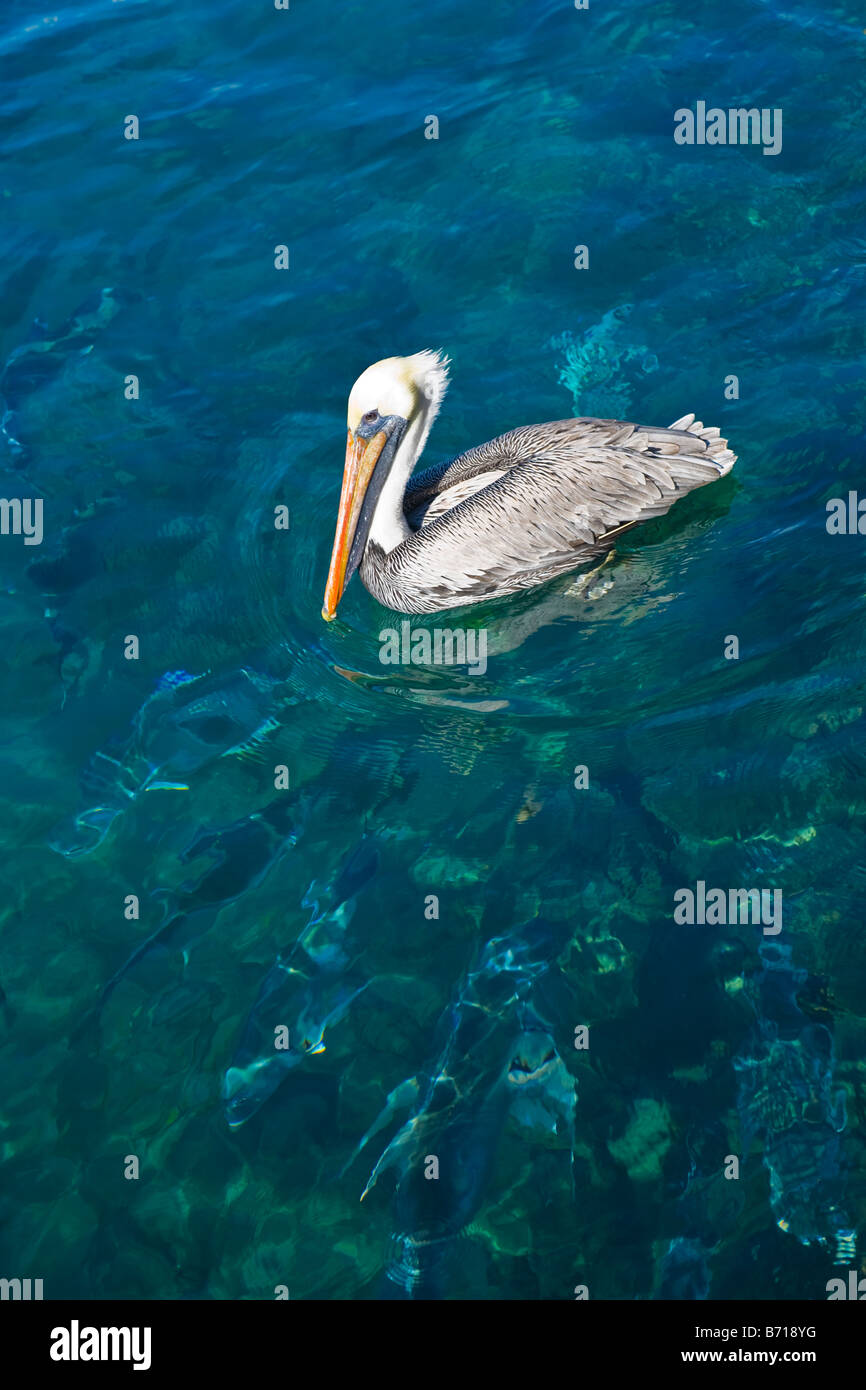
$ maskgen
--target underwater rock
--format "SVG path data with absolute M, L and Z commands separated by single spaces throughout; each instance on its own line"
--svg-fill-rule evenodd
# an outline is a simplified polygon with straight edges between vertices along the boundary
M 833 1038 L 827 1027 L 808 1021 L 797 1003 L 797 990 L 804 982 L 806 973 L 793 967 L 791 946 L 763 943 L 761 953 L 764 968 L 753 985 L 758 1018 L 751 1038 L 733 1064 L 738 1077 L 738 1099 L 745 1157 L 756 1134 L 760 1138 L 763 1162 L 769 1176 L 771 1206 L 779 1228 L 794 1235 L 802 1245 L 817 1243 L 834 1249 L 850 1229 L 843 1190 L 840 1135 L 846 1124 L 845 1091 L 833 1088 L 835 1061 Z
M 585 329 L 579 337 L 568 331 L 550 340 L 549 347 L 564 353 L 559 370 L 559 381 L 572 393 L 575 416 L 628 419 L 632 406 L 632 383 L 658 369 L 658 358 L 644 345 L 635 345 L 632 331 L 627 326 L 634 307 L 628 304 L 610 310 L 596 323 Z
M 662 1165 L 673 1141 L 673 1126 L 669 1110 L 665 1104 L 649 1097 L 635 1099 L 632 1116 L 622 1136 L 618 1139 L 608 1141 L 607 1147 L 613 1158 L 625 1168 L 630 1179 L 635 1182 L 654 1182 L 662 1178 Z

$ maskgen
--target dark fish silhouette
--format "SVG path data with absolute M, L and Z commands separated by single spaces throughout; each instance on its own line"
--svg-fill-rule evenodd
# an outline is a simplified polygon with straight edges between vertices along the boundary
M 402 1105 L 416 1100 L 411 1115 L 381 1155 L 362 1194 L 363 1201 L 386 1169 L 397 1165 L 399 1174 L 394 1203 L 394 1227 L 386 1269 L 385 1297 L 436 1298 L 444 1296 L 459 1240 L 483 1201 L 506 1119 L 513 1107 L 523 1123 L 573 1129 L 574 1085 L 556 1051 L 550 1028 L 531 1005 L 532 988 L 551 968 L 569 933 L 558 925 L 535 921 L 507 938 L 497 938 L 483 947 L 477 968 L 469 972 L 456 999 L 443 1014 L 437 1032 L 446 1042 L 430 1071 L 400 1085 L 388 1098 L 384 1111 L 359 1144 L 349 1163 Z M 430 1177 L 433 1159 L 439 1175 Z
M 325 1052 L 325 1032 L 344 1016 L 352 1002 L 369 987 L 369 980 L 358 984 L 324 972 L 305 974 L 300 968 L 277 961 L 264 980 L 254 1005 L 245 1023 L 239 1044 L 224 1078 L 222 1090 L 226 1120 L 230 1129 L 238 1128 L 253 1116 L 279 1087 L 289 1073 L 307 1057 Z
M 105 288 L 89 296 L 70 319 L 52 335 L 45 324 L 38 319 L 34 321 L 32 337 L 13 351 L 0 372 L 0 430 L 12 455 L 20 460 L 19 467 L 27 463 L 27 447 L 17 437 L 18 429 L 17 414 L 28 397 L 59 375 L 68 359 L 75 353 L 83 354 L 91 350 L 102 330 L 118 313 L 123 303 L 137 297 L 126 292 Z
M 265 977 L 223 1081 L 222 1092 L 228 1126 L 234 1130 L 251 1118 L 304 1058 L 325 1051 L 324 1033 L 344 1016 L 352 1003 L 372 983 L 352 972 L 352 959 L 360 953 L 361 945 L 351 941 L 348 931 L 357 897 L 376 872 L 379 856 L 372 836 L 365 834 L 358 846 L 344 859 L 331 884 L 313 881 L 302 902 L 313 911 L 306 928 L 285 957 L 280 957 Z
M 214 862 L 196 881 L 174 892 L 165 892 L 166 914 L 161 925 L 136 947 L 106 984 L 94 1009 L 85 1019 L 75 1036 L 97 1021 L 105 1004 L 120 981 L 143 959 L 158 946 L 167 946 L 182 941 L 185 945 L 208 930 L 222 908 L 262 881 L 286 849 L 296 844 L 300 831 L 300 814 L 296 797 L 278 798 L 264 809 L 219 831 L 208 831 L 198 835 L 181 857 L 183 863 L 208 855 Z
M 114 738 L 92 757 L 80 779 L 87 806 L 55 831 L 49 846 L 68 858 L 90 853 L 101 844 L 115 819 L 145 792 L 189 790 L 189 779 L 213 761 L 226 756 L 253 756 L 265 737 L 278 727 L 278 710 L 288 701 L 279 681 L 246 667 L 226 674 L 179 678 L 186 673 L 167 673 L 137 711 L 128 737 Z

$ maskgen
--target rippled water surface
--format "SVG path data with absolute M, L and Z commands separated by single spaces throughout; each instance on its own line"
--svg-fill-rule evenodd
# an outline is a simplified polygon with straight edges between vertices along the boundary
M 764 0 L 638 5 L 357 3 L 101 0 L 35 9 L 32 0 L 7 0 L 1 23 L 2 495 L 45 499 L 42 545 L 0 535 L 3 892 L 0 938 L 0 1275 L 45 1279 L 45 1296 L 244 1299 L 397 1297 L 571 1299 L 580 1284 L 595 1298 L 824 1298 L 827 1278 L 857 1263 L 866 1203 L 863 1058 L 866 1039 L 863 536 L 827 534 L 826 502 L 865 489 L 862 392 L 866 281 L 863 20 L 857 6 Z M 739 460 L 733 474 L 624 538 L 602 573 L 449 616 L 488 635 L 487 669 L 381 664 L 379 632 L 397 622 L 354 579 L 332 625 L 320 620 L 352 382 L 372 360 L 428 346 L 451 354 L 453 383 L 427 449 L 432 462 L 523 423 L 589 413 L 666 425 L 690 410 L 727 437 Z M 673 111 L 697 103 L 783 109 L 783 151 L 674 144 Z M 782 927 L 677 924 L 675 893 L 697 885 L 782 890 Z M 291 1045 L 277 1062 L 269 1039 L 282 1024 Z M 575 246 L 589 246 L 590 270 L 574 269 Z

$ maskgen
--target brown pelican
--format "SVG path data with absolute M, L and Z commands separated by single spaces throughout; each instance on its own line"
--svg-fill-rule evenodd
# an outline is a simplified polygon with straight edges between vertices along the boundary
M 408 614 L 435 612 L 512 594 L 579 567 L 608 550 L 620 533 L 646 519 L 664 514 L 679 497 L 728 473 L 737 459 L 716 428 L 706 428 L 687 414 L 667 429 L 604 419 L 578 418 L 520 427 L 411 477 L 447 389 L 448 357 L 426 350 L 407 357 L 390 357 L 371 366 L 358 378 L 349 396 L 347 449 L 337 523 L 322 615 L 332 620 L 346 584 L 357 568 L 364 586 L 386 607 Z

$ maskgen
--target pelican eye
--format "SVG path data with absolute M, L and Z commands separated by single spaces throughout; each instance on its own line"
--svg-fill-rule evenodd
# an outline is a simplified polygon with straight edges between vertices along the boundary
M 362 422 L 368 424 L 373 423 L 378 417 L 379 412 L 376 408 L 363 415 Z

